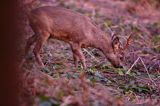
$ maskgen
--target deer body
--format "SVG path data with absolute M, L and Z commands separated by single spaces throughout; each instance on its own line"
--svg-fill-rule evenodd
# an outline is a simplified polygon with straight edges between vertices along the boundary
M 26 56 L 28 52 L 31 45 L 35 42 L 37 42 L 33 51 L 35 55 L 37 61 L 40 65 L 44 66 L 39 54 L 41 48 L 43 44 L 49 37 L 60 40 L 64 41 L 70 44 L 73 54 L 74 61 L 77 68 L 78 62 L 79 59 L 82 63 L 83 67 L 86 68 L 85 59 L 85 58 L 81 50 L 81 48 L 90 47 L 94 47 L 101 50 L 109 61 L 116 67 L 120 67 L 120 61 L 119 59 L 114 52 L 113 46 L 112 45 L 112 41 L 110 37 L 104 34 L 104 32 L 99 28 L 87 17 L 79 13 L 63 8 L 59 7 L 43 6 L 45 7 L 40 7 L 31 11 L 28 16 L 30 25 L 33 30 L 35 34 L 31 37 L 28 39 L 27 44 L 25 50 Z

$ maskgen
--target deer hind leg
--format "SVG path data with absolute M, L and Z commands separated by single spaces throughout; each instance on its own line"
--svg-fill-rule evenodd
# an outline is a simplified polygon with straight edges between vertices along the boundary
M 37 35 L 34 35 L 30 37 L 27 41 L 25 49 L 25 55 L 26 57 L 28 53 L 31 46 L 32 44 L 33 46 L 33 44 L 36 40 L 37 39 Z
M 76 67 L 78 67 L 78 58 L 82 64 L 83 68 L 86 69 L 86 65 L 85 61 L 86 61 L 84 54 L 82 53 L 80 45 L 76 44 L 72 44 L 71 46 L 73 54 L 74 62 Z
M 49 37 L 50 35 L 47 33 L 41 33 L 40 36 L 38 36 L 36 44 L 33 50 L 33 52 L 35 56 L 36 60 L 40 66 L 41 65 L 43 68 L 44 66 L 44 65 L 41 59 L 40 55 L 40 51 L 42 47 L 45 42 Z
M 34 35 L 32 36 L 28 39 L 25 47 L 25 52 L 23 60 L 22 58 L 20 65 L 19 63 L 19 68 L 21 68 L 25 62 L 26 60 L 26 58 L 28 54 L 30 48 L 32 44 L 36 41 L 37 37 L 37 35 Z

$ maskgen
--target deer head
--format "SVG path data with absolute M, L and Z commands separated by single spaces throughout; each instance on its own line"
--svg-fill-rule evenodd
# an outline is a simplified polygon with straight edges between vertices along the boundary
M 132 32 L 127 39 L 126 44 L 125 43 L 124 47 L 120 41 L 119 37 L 118 37 L 114 35 L 112 37 L 112 46 L 114 54 L 117 56 L 118 59 L 119 57 L 120 61 L 123 61 L 124 59 L 125 50 L 128 48 L 131 41 L 131 38 Z

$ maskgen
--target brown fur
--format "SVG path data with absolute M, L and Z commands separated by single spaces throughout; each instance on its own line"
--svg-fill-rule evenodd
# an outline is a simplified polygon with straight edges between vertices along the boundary
M 60 40 L 64 41 L 70 44 L 71 47 L 73 52 L 73 56 L 76 67 L 77 67 L 79 58 L 82 63 L 84 68 L 86 68 L 85 59 L 85 58 L 81 50 L 81 48 L 86 47 L 94 47 L 99 49 L 103 52 L 106 57 L 113 65 L 113 66 L 118 67 L 120 66 L 120 61 L 116 54 L 112 45 L 112 41 L 113 42 L 109 36 L 104 34 L 104 32 L 99 28 L 87 17 L 81 14 L 68 9 L 63 8 L 59 7 L 44 6 L 33 10 L 30 13 L 28 17 L 29 17 L 30 26 L 31 26 L 35 34 L 31 37 L 28 39 L 25 51 L 26 56 L 28 52 L 31 45 L 35 42 L 37 42 L 33 51 L 35 55 L 37 61 L 40 65 L 44 66 L 39 54 L 41 48 L 43 44 L 49 37 Z

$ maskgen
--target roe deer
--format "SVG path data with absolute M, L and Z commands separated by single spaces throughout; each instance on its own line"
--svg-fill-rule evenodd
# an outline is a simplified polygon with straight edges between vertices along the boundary
M 105 56 L 111 63 L 114 67 L 122 67 L 121 64 L 120 59 L 116 52 L 119 47 L 119 40 L 117 37 L 113 39 L 106 34 L 88 18 L 88 17 L 81 14 L 65 8 L 48 6 L 43 6 L 45 7 L 40 7 L 35 9 L 30 12 L 28 16 L 30 25 L 33 30 L 35 34 L 31 37 L 28 39 L 25 50 L 25 55 L 27 55 L 30 47 L 35 41 L 36 43 L 33 52 L 35 56 L 36 60 L 40 65 L 44 67 L 44 65 L 40 57 L 39 53 L 41 48 L 44 43 L 49 37 L 64 41 L 70 44 L 73 53 L 74 63 L 77 68 L 79 59 L 82 63 L 84 69 L 86 68 L 85 57 L 82 52 L 81 48 L 89 47 L 93 47 L 98 49 L 102 51 Z

